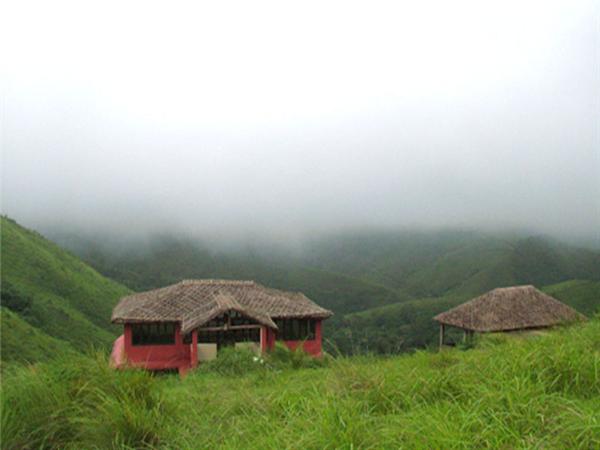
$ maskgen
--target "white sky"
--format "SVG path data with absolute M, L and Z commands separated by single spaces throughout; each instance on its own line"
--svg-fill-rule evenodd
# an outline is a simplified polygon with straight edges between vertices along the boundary
M 62 2 L 4 1 L 1 12 L 2 78 L 2 211 L 33 226 L 54 223 L 134 229 L 176 225 L 203 233 L 227 231 L 278 233 L 363 225 L 433 225 L 524 226 L 552 233 L 594 235 L 600 227 L 600 2 L 577 1 L 271 2 Z

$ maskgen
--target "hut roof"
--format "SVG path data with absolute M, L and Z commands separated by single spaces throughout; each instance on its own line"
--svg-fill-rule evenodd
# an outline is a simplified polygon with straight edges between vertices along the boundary
M 329 318 L 333 313 L 317 305 L 301 293 L 282 291 L 265 287 L 252 281 L 214 280 L 184 280 L 179 283 L 150 291 L 135 294 L 122 298 L 113 311 L 112 323 L 170 322 L 181 322 L 182 333 L 186 333 L 229 310 L 234 310 L 266 326 L 277 329 L 273 319 L 278 318 Z
M 531 285 L 494 289 L 472 300 L 434 317 L 440 323 L 478 332 L 506 331 L 533 328 L 549 327 L 560 323 L 584 319 L 583 315 L 552 297 L 540 291 Z

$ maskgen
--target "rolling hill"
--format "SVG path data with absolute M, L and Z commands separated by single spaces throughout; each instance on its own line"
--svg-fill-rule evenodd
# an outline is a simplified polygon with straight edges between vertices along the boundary
M 166 235 L 156 236 L 144 244 L 130 243 L 124 251 L 120 246 L 118 251 L 102 243 L 111 239 L 93 237 L 76 243 L 65 241 L 71 250 L 100 272 L 136 290 L 155 288 L 187 278 L 226 278 L 253 279 L 267 285 L 284 289 L 303 291 L 316 301 L 342 315 L 394 303 L 425 298 L 474 296 L 496 287 L 523 284 L 544 286 L 574 279 L 600 281 L 600 252 L 565 245 L 552 239 L 525 235 L 456 231 L 419 232 L 413 231 L 381 232 L 374 231 L 322 237 L 305 243 L 300 252 L 282 247 L 270 252 L 250 247 L 228 251 L 211 249 L 197 240 Z
M 372 280 L 394 289 L 399 289 L 414 298 L 437 297 L 448 295 L 475 295 L 496 287 L 524 284 L 543 286 L 572 279 L 586 279 L 600 281 L 600 252 L 569 246 L 549 238 L 514 234 L 494 234 L 471 231 L 440 231 L 436 232 L 380 232 L 358 233 L 320 239 L 312 243 L 308 251 L 308 262 L 314 267 L 344 274 L 363 280 Z
M 76 257 L 35 232 L 25 229 L 12 220 L 2 216 L 1 223 L 1 248 L 2 260 L 1 283 L 2 313 L 2 361 L 21 360 L 34 361 L 46 358 L 61 349 L 85 350 L 92 346 L 109 347 L 119 329 L 110 324 L 110 317 L 113 306 L 119 298 L 129 292 L 127 288 L 104 277 Z
M 321 305 L 338 313 L 355 311 L 406 300 L 413 298 L 401 290 L 375 281 L 310 266 L 304 259 L 292 252 L 265 252 L 260 249 L 246 248 L 229 251 L 211 249 L 196 240 L 160 235 L 143 244 L 130 243 L 127 248 L 120 247 L 116 249 L 102 243 L 111 239 L 57 239 L 87 263 L 109 278 L 116 280 L 137 291 L 147 290 L 175 283 L 183 279 L 201 278 L 250 279 L 275 288 L 303 292 Z
M 600 313 L 600 282 L 589 280 L 572 280 L 547 286 L 543 290 L 550 295 L 569 305 L 585 315 L 591 317 Z

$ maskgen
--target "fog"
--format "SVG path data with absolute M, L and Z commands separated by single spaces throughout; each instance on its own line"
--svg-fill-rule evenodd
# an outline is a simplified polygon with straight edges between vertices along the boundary
M 234 2 L 95 2 L 22 2 L 3 5 L 2 22 L 2 212 L 31 227 L 113 231 L 131 236 L 168 229 L 209 237 L 280 238 L 359 227 L 438 227 L 523 228 L 570 238 L 600 239 L 600 6 L 595 1 L 531 2 Z

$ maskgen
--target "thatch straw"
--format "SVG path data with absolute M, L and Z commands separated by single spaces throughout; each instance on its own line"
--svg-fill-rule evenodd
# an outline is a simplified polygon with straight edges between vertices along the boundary
M 479 332 L 509 331 L 514 330 L 549 327 L 560 323 L 586 319 L 583 315 L 552 297 L 540 291 L 531 285 L 495 289 L 472 300 L 434 317 L 440 323 Z
M 135 294 L 123 298 L 113 310 L 112 323 L 167 322 L 180 322 L 183 334 L 202 325 L 226 311 L 231 310 L 236 311 L 270 328 L 278 329 L 272 319 L 279 318 L 317 318 L 324 319 L 331 316 L 332 312 L 317 305 L 301 293 L 288 292 L 267 288 L 252 281 L 206 280 L 185 280 L 179 283 L 162 288 Z

